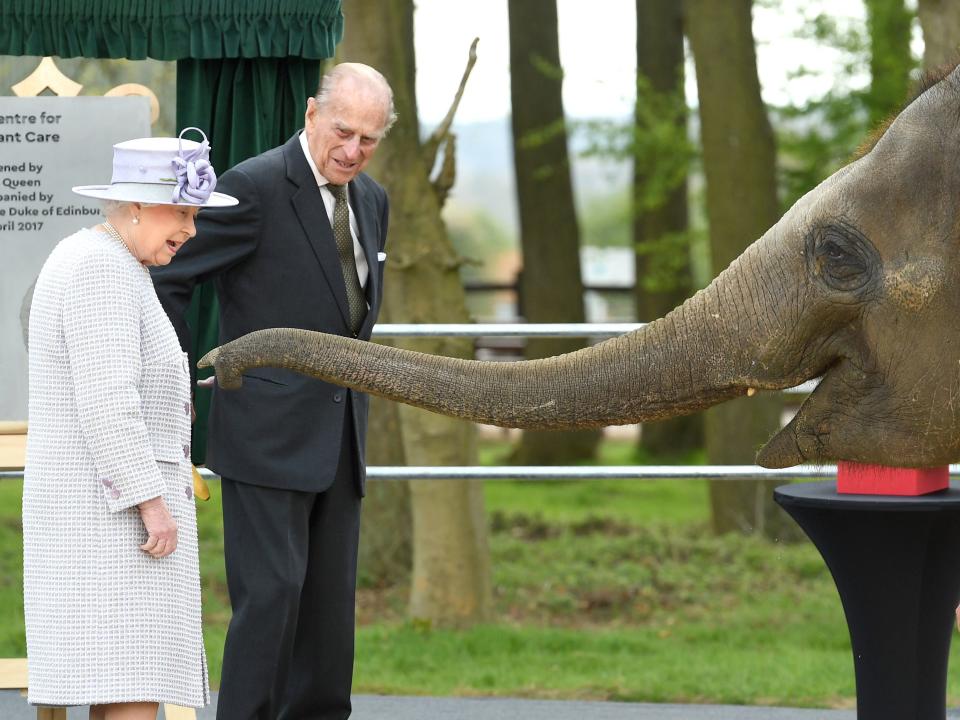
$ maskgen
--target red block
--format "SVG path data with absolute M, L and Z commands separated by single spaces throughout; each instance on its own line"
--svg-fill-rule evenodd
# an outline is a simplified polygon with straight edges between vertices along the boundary
M 840 461 L 838 465 L 837 492 L 849 494 L 863 494 L 909 496 L 923 495 L 945 489 L 949 486 L 949 465 L 932 468 L 903 468 L 861 464 L 852 462 Z

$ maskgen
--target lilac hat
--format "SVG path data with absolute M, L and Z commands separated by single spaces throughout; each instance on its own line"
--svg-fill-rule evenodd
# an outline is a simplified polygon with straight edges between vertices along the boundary
M 84 196 L 107 200 L 174 205 L 180 204 L 201 207 L 220 207 L 237 205 L 237 199 L 229 195 L 213 192 L 217 181 L 215 172 L 209 161 L 209 144 L 204 133 L 196 127 L 184 128 L 177 138 L 166 137 L 133 139 L 114 145 L 113 172 L 110 185 L 93 185 L 72 187 L 73 192 Z M 183 139 L 183 134 L 194 129 L 204 138 L 202 142 Z

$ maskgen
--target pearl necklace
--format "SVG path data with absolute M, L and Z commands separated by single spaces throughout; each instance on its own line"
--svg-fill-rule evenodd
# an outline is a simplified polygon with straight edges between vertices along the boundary
M 140 261 L 136 254 L 130 246 L 124 240 L 117 229 L 108 221 L 105 220 L 102 224 L 108 236 L 120 243 L 139 263 Z

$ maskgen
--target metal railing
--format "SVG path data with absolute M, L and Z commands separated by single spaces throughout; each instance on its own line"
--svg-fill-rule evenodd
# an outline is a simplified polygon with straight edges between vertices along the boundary
M 705 465 L 701 466 L 438 466 L 375 466 L 367 468 L 367 478 L 381 480 L 521 480 L 525 481 L 630 479 L 637 480 L 680 479 L 741 480 L 776 479 L 831 479 L 836 477 L 836 465 L 806 466 L 782 469 L 768 469 L 753 465 Z M 568 337 L 602 338 L 615 336 L 641 328 L 646 323 L 562 323 L 540 324 L 512 323 L 461 323 L 457 324 L 381 324 L 374 327 L 374 338 L 431 337 Z M 816 380 L 782 391 L 786 393 L 808 393 L 817 385 Z M 0 470 L 0 479 L 22 478 L 23 470 Z M 209 469 L 199 468 L 200 475 L 208 479 L 219 477 Z M 950 477 L 960 477 L 960 465 L 950 465 Z
M 838 471 L 836 465 L 804 466 L 781 469 L 769 469 L 754 465 L 704 465 L 700 466 L 444 466 L 375 466 L 367 468 L 367 478 L 379 480 L 482 480 L 497 481 L 512 480 L 523 481 L 594 480 L 654 480 L 671 479 L 704 480 L 835 479 Z M 0 479 L 22 479 L 23 470 L 1 470 Z M 206 468 L 197 468 L 200 475 L 206 479 L 219 479 L 219 475 Z M 960 465 L 949 465 L 950 479 L 960 479 Z

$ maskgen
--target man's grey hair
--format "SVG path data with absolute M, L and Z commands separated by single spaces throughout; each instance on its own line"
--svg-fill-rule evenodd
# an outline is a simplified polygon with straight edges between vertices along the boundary
M 392 89 L 384 76 L 372 67 L 358 63 L 341 63 L 336 65 L 322 77 L 319 87 L 314 97 L 317 107 L 322 110 L 328 105 L 332 92 L 343 79 L 352 78 L 361 80 L 372 86 L 379 86 L 385 99 L 383 135 L 384 137 L 397 120 Z

